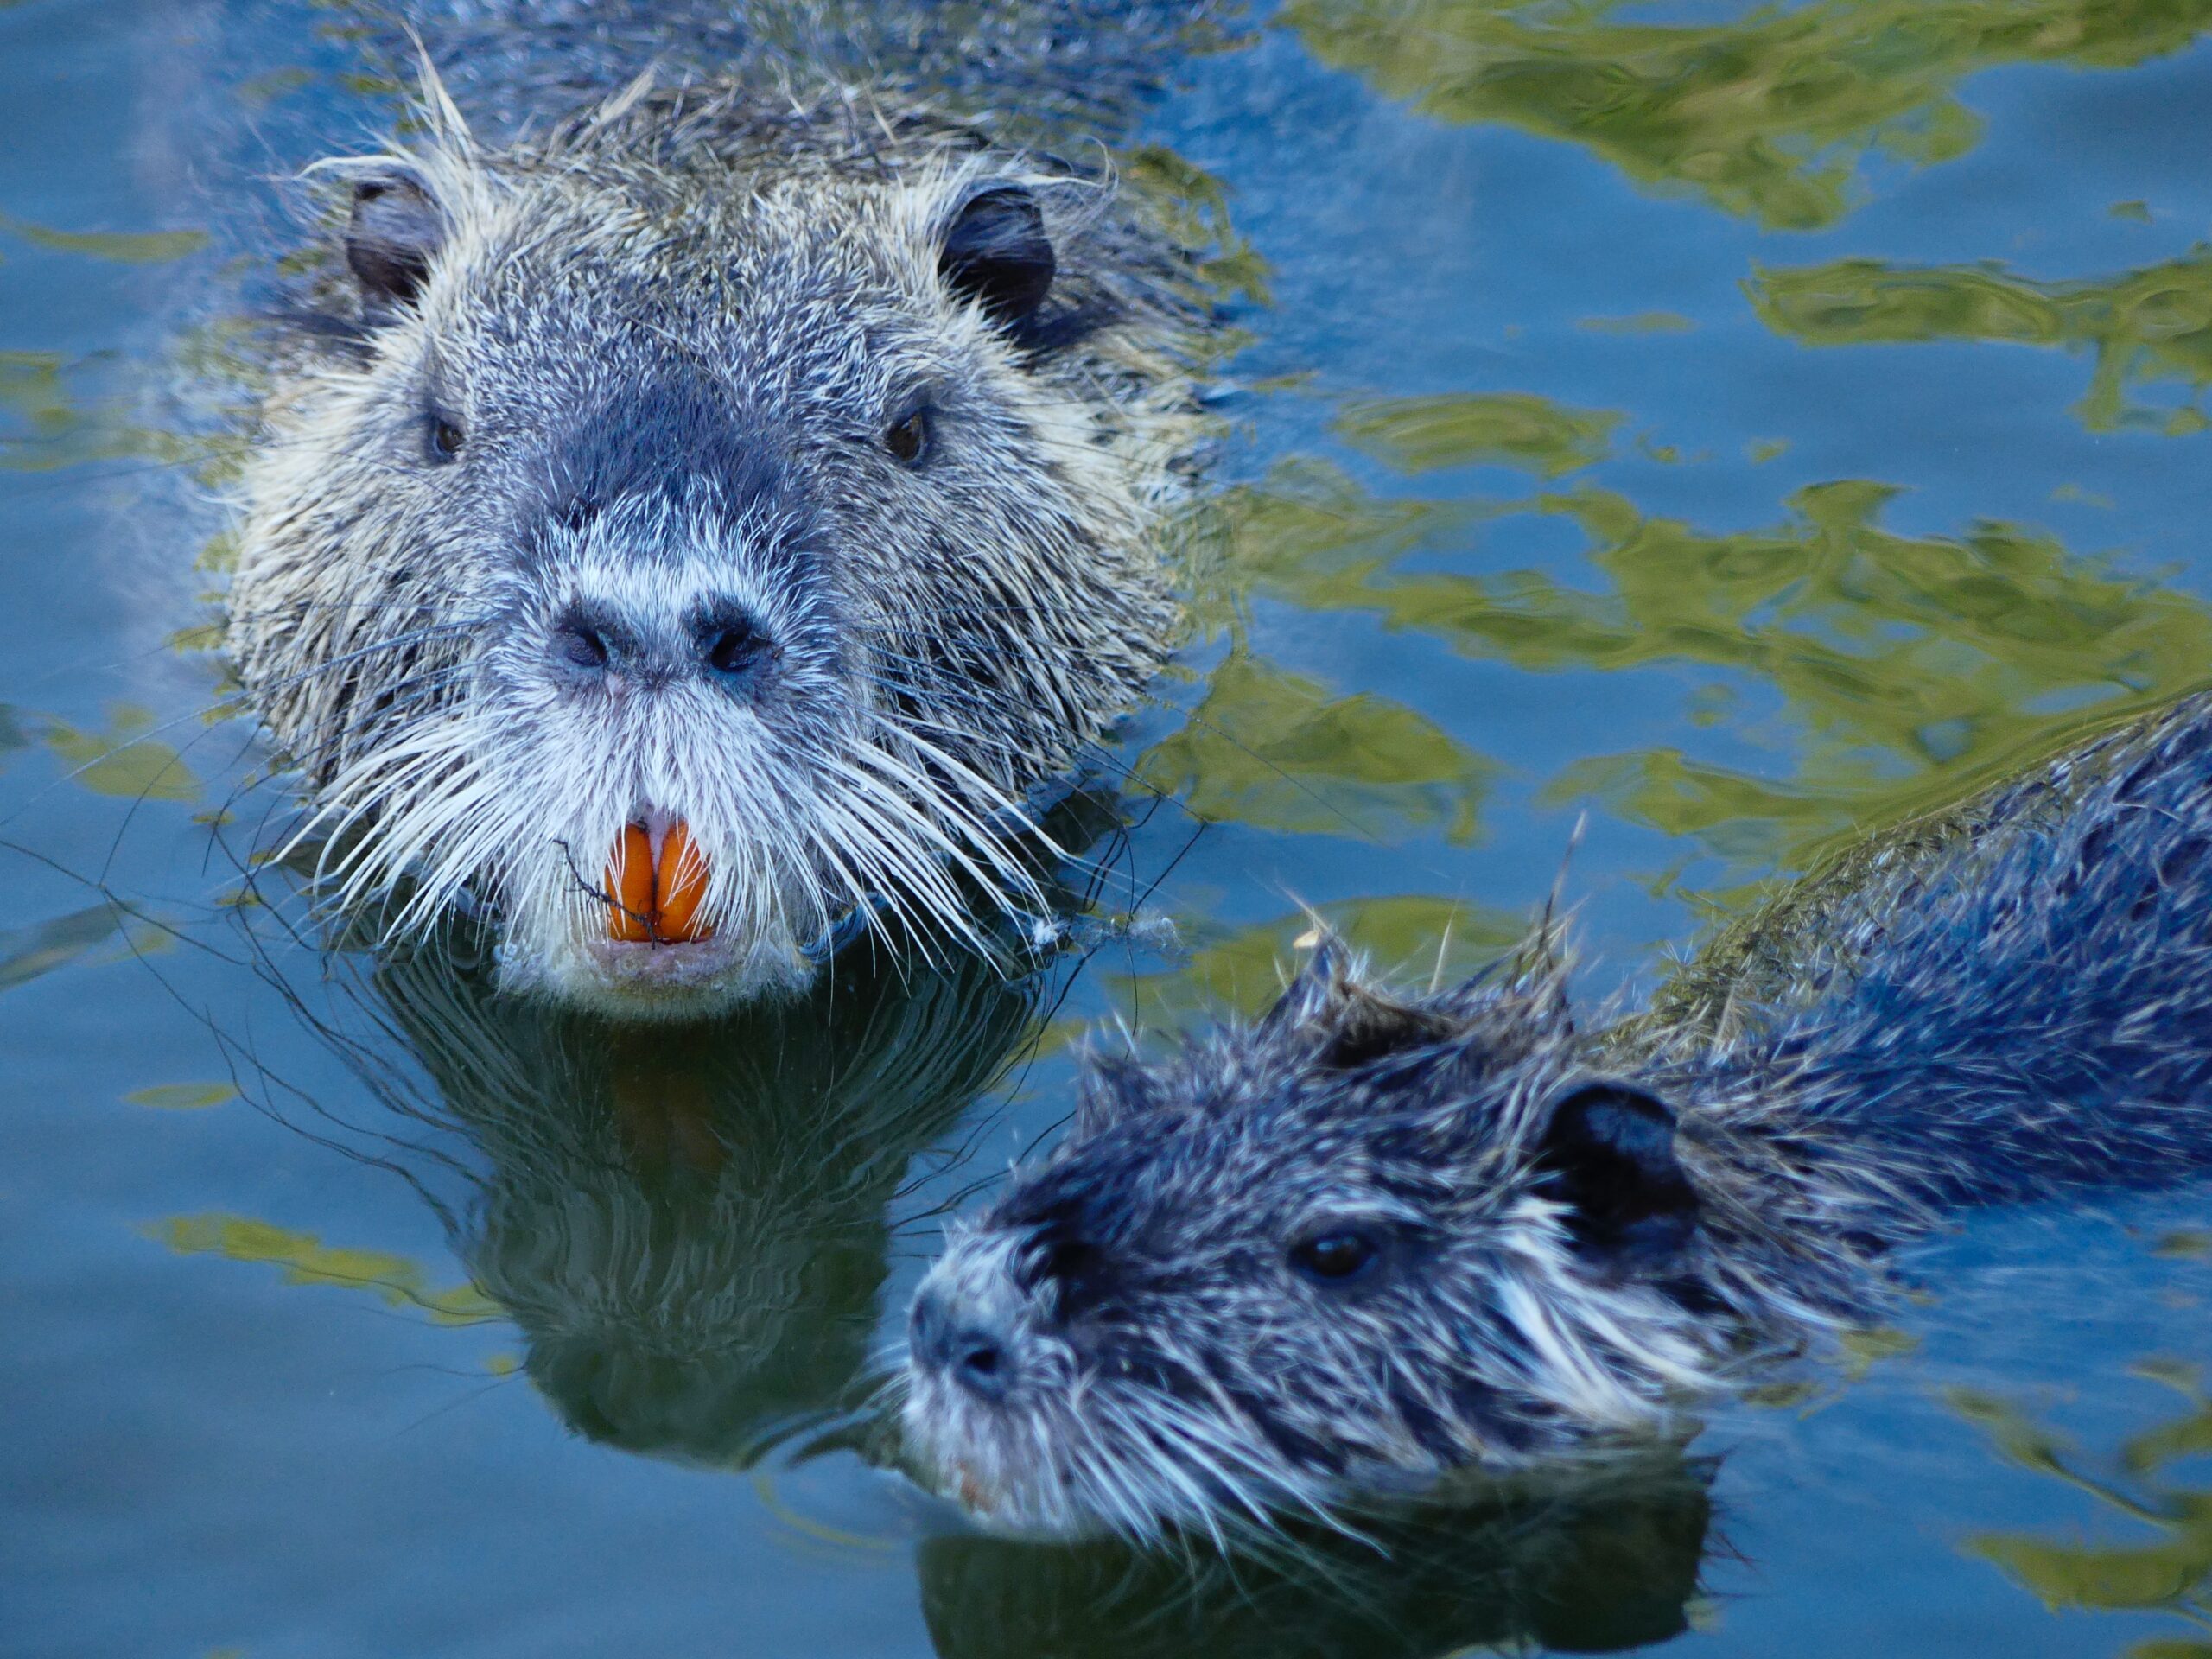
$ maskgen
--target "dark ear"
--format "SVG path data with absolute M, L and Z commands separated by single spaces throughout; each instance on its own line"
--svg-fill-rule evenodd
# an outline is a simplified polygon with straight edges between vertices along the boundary
M 1567 1206 L 1566 1225 L 1584 1257 L 1629 1268 L 1662 1268 L 1688 1244 L 1699 1220 L 1699 1200 L 1675 1155 L 1675 1114 L 1656 1096 L 1621 1082 L 1586 1081 L 1567 1085 L 1550 1103 L 1538 1151 L 1539 1192 Z
M 1260 1030 L 1264 1036 L 1277 1036 L 1295 1029 L 1332 1022 L 1351 994 L 1347 975 L 1349 951 L 1343 941 L 1332 933 L 1321 932 L 1307 957 L 1279 1000 L 1261 1021 Z
M 1337 936 L 1324 933 L 1315 944 L 1310 957 L 1259 1027 L 1262 1041 L 1297 1043 L 1297 1054 L 1316 1066 L 1349 1071 L 1409 1048 L 1437 1041 L 1451 1033 L 1451 1023 L 1433 1010 L 1400 1002 L 1361 983 L 1352 976 L 1349 948 Z
M 1160 1101 L 1152 1071 L 1135 1058 L 1093 1052 L 1084 1056 L 1071 1139 L 1082 1140 L 1117 1122 L 1154 1109 Z
M 421 180 L 410 173 L 395 170 L 357 179 L 344 243 L 347 263 L 361 289 L 365 315 L 378 321 L 397 306 L 412 300 L 424 282 L 446 233 L 443 215 Z
M 1041 211 L 1030 192 L 1018 186 L 999 185 L 981 191 L 963 204 L 946 232 L 938 268 L 955 293 L 980 305 L 994 322 L 1011 333 L 1018 333 L 1038 315 L 1057 270 L 1054 251 L 1046 232 Z

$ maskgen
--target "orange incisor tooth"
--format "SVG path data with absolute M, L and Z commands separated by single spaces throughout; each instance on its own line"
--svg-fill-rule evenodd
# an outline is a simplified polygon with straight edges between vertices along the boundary
M 671 824 L 664 839 L 654 885 L 657 926 L 662 939 L 676 942 L 691 942 L 712 937 L 713 928 L 698 921 L 698 911 L 709 888 L 707 861 L 690 836 L 686 824 L 680 818 Z
M 632 943 L 648 942 L 654 937 L 653 925 L 655 871 L 649 836 L 644 824 L 632 823 L 625 827 L 616 843 L 606 872 L 605 888 L 615 901 L 609 907 L 609 933 L 614 940 Z
M 708 888 L 708 865 L 683 821 L 677 819 L 668 827 L 656 862 L 647 828 L 635 822 L 625 827 L 612 853 L 604 878 L 609 899 L 609 934 L 617 942 L 690 943 L 711 938 L 714 929 L 700 921 L 698 913 Z

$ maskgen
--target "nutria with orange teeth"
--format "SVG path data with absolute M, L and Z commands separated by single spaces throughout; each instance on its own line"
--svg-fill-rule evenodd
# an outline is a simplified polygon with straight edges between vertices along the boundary
M 2212 694 L 2201 694 L 1840 860 L 1732 934 L 1637 1026 L 1581 1033 L 1546 961 L 1442 992 L 1403 996 L 1362 977 L 1337 947 L 1324 945 L 1279 1006 L 1255 1026 L 1222 1028 L 1160 1063 L 1095 1060 L 1069 1140 L 958 1231 L 912 1302 L 904 1423 L 916 1460 L 987 1519 L 1015 1529 L 1151 1535 L 1175 1523 L 1207 1529 L 1429 1484 L 1456 1470 L 1526 1471 L 1677 1433 L 1697 1399 L 1883 1307 L 1888 1253 L 1961 1209 L 2199 1176 L 2212 1166 Z
M 388 926 L 411 934 L 461 904 L 496 916 L 505 982 L 616 1014 L 690 1015 L 804 985 L 842 935 L 874 925 L 974 943 L 990 913 L 1038 906 L 1032 807 L 1080 749 L 1128 705 L 1162 658 L 1177 620 L 1163 565 L 1198 426 L 1185 363 L 1197 327 L 1185 258 L 1102 174 L 1008 145 L 906 94 L 639 84 L 511 144 L 480 143 L 433 79 L 415 141 L 314 170 L 335 194 L 245 475 L 228 647 L 253 706 L 306 779 L 324 880 L 347 906 L 388 900 Z

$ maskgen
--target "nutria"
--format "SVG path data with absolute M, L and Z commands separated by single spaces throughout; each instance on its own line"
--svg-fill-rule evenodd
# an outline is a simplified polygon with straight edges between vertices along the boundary
M 386 900 L 388 930 L 409 937 L 461 907 L 498 916 L 504 982 L 615 1014 L 691 1016 L 808 982 L 842 939 L 873 926 L 978 940 L 977 903 L 1020 915 L 1037 903 L 1034 804 L 1162 660 L 1178 616 L 1165 571 L 1173 516 L 1198 435 L 1187 364 L 1201 318 L 1187 258 L 1103 170 L 1009 144 L 909 91 L 733 79 L 653 87 L 648 77 L 507 143 L 480 142 L 429 68 L 412 143 L 313 169 L 335 194 L 279 351 L 245 480 L 227 645 L 252 707 L 306 779 L 321 872 L 346 906 Z
M 1223 1028 L 1162 1063 L 1094 1058 L 1067 1142 L 958 1232 L 912 1303 L 904 1421 L 917 1460 L 986 1518 L 1020 1529 L 1151 1533 L 1420 1484 L 1456 1469 L 1522 1470 L 1669 1433 L 1682 1405 L 1880 1306 L 1886 1255 L 1953 1210 L 2083 1187 L 2172 1180 L 2212 1160 L 2212 693 L 2098 740 L 1838 868 L 1768 914 L 1767 947 L 1736 938 L 1725 961 L 1624 1035 L 1578 1036 L 1548 953 L 1534 953 L 1457 989 L 1403 997 L 1368 982 L 1328 943 L 1256 1025 Z

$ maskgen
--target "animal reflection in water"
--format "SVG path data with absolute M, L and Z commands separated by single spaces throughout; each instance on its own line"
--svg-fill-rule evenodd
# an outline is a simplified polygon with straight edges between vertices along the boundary
M 930 1538 L 918 1553 L 925 1613 L 937 1651 L 947 1659 L 1007 1659 L 1046 1653 L 1061 1659 L 1149 1659 L 1201 1654 L 1211 1659 L 1425 1658 L 1476 1648 L 1537 1646 L 1559 1651 L 1611 1651 L 1662 1642 L 1689 1629 L 1710 1518 L 1710 1462 L 1656 1456 L 1643 1463 L 1509 1494 L 1492 1485 L 1484 1498 L 1450 1509 L 1429 1505 L 1391 1518 L 1365 1517 L 1351 1534 L 1291 1524 L 1262 1550 L 1229 1557 L 1195 1538 L 1186 1552 L 1149 1550 L 1116 1539 L 1058 1544 L 971 1535 Z
M 971 958 L 943 973 L 906 971 L 858 952 L 803 1002 L 693 1027 L 635 1028 L 495 994 L 487 977 L 428 951 L 385 960 L 373 972 L 375 993 L 435 1088 L 428 1116 L 461 1129 L 473 1147 L 477 1192 L 450 1217 L 457 1250 L 478 1287 L 521 1327 L 526 1374 L 563 1419 L 583 1435 L 635 1451 L 742 1465 L 797 1425 L 823 1418 L 859 1394 L 891 1241 L 887 1209 L 914 1155 L 942 1138 L 1016 1049 L 1030 1022 L 1032 992 Z
M 949 974 L 905 973 L 859 953 L 804 1003 L 690 1029 L 641 1030 L 498 995 L 482 973 L 428 951 L 383 957 L 355 987 L 352 1007 L 381 1028 L 378 1046 L 351 1040 L 362 1075 L 393 1107 L 465 1135 L 476 1187 L 449 1222 L 470 1275 L 522 1331 L 524 1372 L 563 1421 L 586 1437 L 630 1451 L 738 1469 L 791 1442 L 888 1455 L 887 1426 L 856 1410 L 875 1392 L 867 1360 L 893 1236 L 887 1213 L 909 1163 L 927 1147 L 957 1145 L 961 1115 L 1024 1049 L 1039 982 L 1009 983 L 972 958 Z M 1103 1539 L 1065 1545 L 978 1535 L 940 1510 L 925 1511 L 918 1560 L 931 1635 L 942 1654 L 1434 1654 L 1471 1644 L 1531 1640 L 1569 1650 L 1610 1650 L 1663 1639 L 1687 1627 L 1708 1523 L 1708 1463 L 1658 1455 L 1643 1464 L 1518 1491 L 1487 1482 L 1459 1501 L 1361 1517 L 1345 1531 L 1294 1523 L 1222 1550 L 1198 1540 L 1164 1552 Z M 422 1064 L 435 1098 L 404 1096 L 388 1061 L 394 1037 Z

